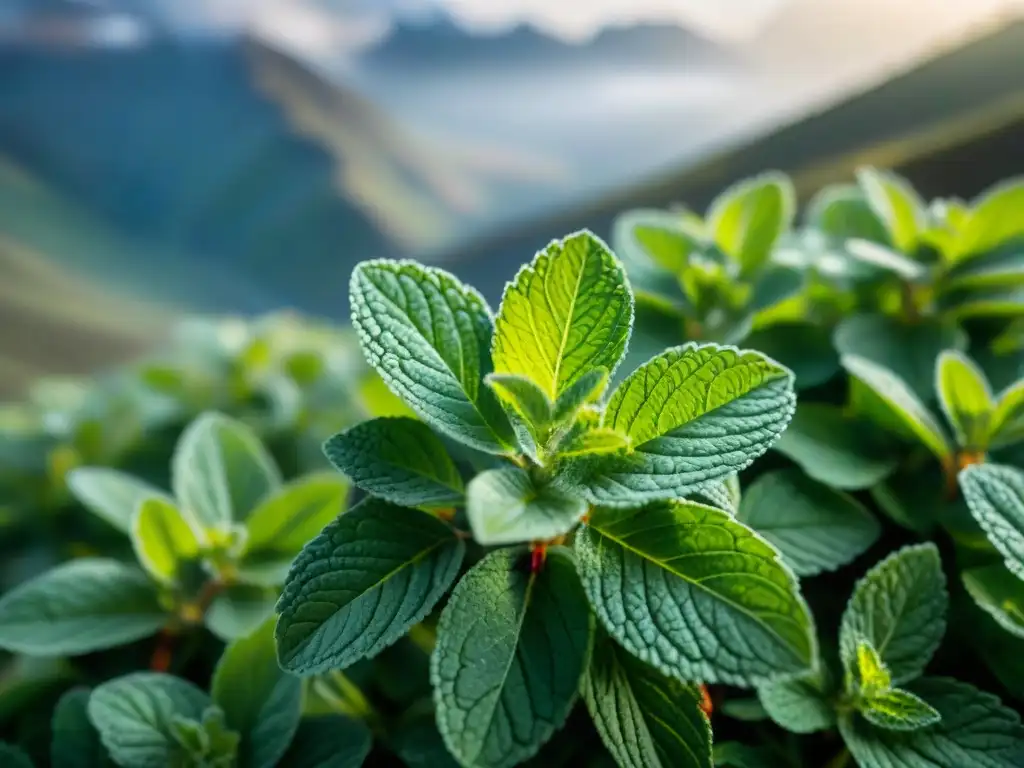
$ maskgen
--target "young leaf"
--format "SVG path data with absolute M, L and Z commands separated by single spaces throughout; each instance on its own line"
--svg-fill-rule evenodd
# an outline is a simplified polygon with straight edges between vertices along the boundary
M 147 498 L 160 498 L 171 501 L 167 494 L 153 486 L 118 470 L 101 467 L 80 467 L 69 472 L 66 477 L 68 487 L 72 494 L 89 510 L 126 534 L 131 534 L 133 517 L 141 502 Z
M 938 723 L 942 716 L 931 706 L 917 696 L 904 690 L 894 689 L 863 700 L 860 704 L 859 711 L 868 722 L 877 727 L 897 731 L 915 731 Z
M 870 168 L 866 168 L 858 170 L 857 179 L 867 198 L 868 202 L 874 212 L 885 225 L 894 246 L 905 253 L 911 253 L 915 250 L 925 219 L 925 210 L 923 202 L 908 182 L 895 174 Z
M 120 765 L 135 768 L 163 768 L 177 764 L 186 756 L 176 737 L 172 725 L 177 717 L 200 721 L 210 702 L 208 695 L 187 681 L 162 673 L 139 672 L 116 678 L 97 687 L 91 694 L 88 705 L 89 717 L 114 761 Z
M 559 458 L 567 458 L 579 456 L 607 454 L 625 450 L 628 446 L 628 441 L 626 437 L 612 429 L 605 427 L 589 427 L 578 422 L 558 444 L 556 453 Z
M 964 585 L 976 604 L 992 616 L 999 625 L 1012 634 L 1024 639 L 1024 581 L 1017 577 L 1001 564 L 995 564 L 969 569 L 961 574 Z
M 708 719 L 701 709 L 701 695 L 698 687 L 666 676 L 654 668 L 640 661 L 615 644 L 603 631 L 598 631 L 589 667 L 584 677 L 581 692 L 591 716 L 606 747 L 621 768 L 710 768 L 712 761 L 711 729 Z
M 578 568 L 590 602 L 607 631 L 629 652 L 675 678 L 742 685 L 758 684 L 805 671 L 812 663 L 816 646 L 811 617 L 790 571 L 782 565 L 775 550 L 753 532 L 721 510 L 690 502 L 659 502 L 640 509 L 597 509 L 575 538 Z
M 807 734 L 830 729 L 835 725 L 836 717 L 835 707 L 826 694 L 824 682 L 822 678 L 823 671 L 811 675 L 767 684 L 757 688 L 759 699 L 765 711 L 773 721 L 790 732 L 801 734 Z
M 788 177 L 778 173 L 767 173 L 733 185 L 720 194 L 710 205 L 707 216 L 708 226 L 718 246 L 740 264 L 740 274 L 745 277 L 755 273 L 767 262 L 778 239 L 790 227 L 795 211 L 795 194 Z
M 457 574 L 466 547 L 449 526 L 423 512 L 399 507 L 370 497 L 330 524 L 296 557 L 278 604 L 279 619 L 276 631 L 279 661 L 284 669 L 302 675 L 346 667 L 360 659 L 374 655 L 406 633 L 410 626 L 423 619 L 447 590 Z
M 594 459 L 584 486 L 592 502 L 600 504 L 621 505 L 683 496 L 718 478 L 743 469 L 770 447 L 788 423 L 794 408 L 793 379 L 789 371 L 759 353 L 711 344 L 689 344 L 668 350 L 634 371 L 613 393 L 605 411 L 604 425 L 624 434 L 630 440 L 630 451 Z
M 855 712 L 839 720 L 840 731 L 857 764 L 869 768 L 1013 768 L 1024 764 L 1024 729 L 1017 714 L 1001 704 L 996 697 L 959 682 L 946 678 L 924 678 L 908 685 L 908 690 L 937 711 L 941 719 L 932 726 L 909 732 L 876 728 Z
M 360 263 L 353 271 L 350 287 L 352 322 L 366 358 L 392 390 L 433 428 L 470 446 L 489 453 L 505 454 L 513 444 L 513 432 L 498 401 L 481 379 L 492 370 L 490 348 L 494 322 L 484 298 L 443 270 L 421 266 L 413 262 L 376 260 Z
M 505 290 L 496 322 L 493 349 L 494 366 L 497 373 L 523 376 L 538 385 L 551 402 L 555 402 L 584 375 L 600 365 L 612 373 L 625 353 L 633 321 L 633 298 L 622 266 L 603 242 L 590 232 L 584 230 L 552 242 L 528 265 L 522 268 Z
M 200 544 L 194 531 L 173 503 L 160 498 L 150 498 L 142 501 L 135 515 L 131 533 L 133 547 L 138 561 L 153 578 L 165 584 L 173 584 L 177 579 L 179 566 L 182 562 L 194 560 L 199 556 Z
M 856 645 L 855 678 L 858 691 L 864 697 L 873 697 L 892 690 L 892 678 L 879 653 L 869 641 L 861 640 Z
M 172 462 L 172 482 L 175 495 L 184 512 L 192 516 L 202 528 L 224 529 L 233 521 L 244 521 L 262 499 L 277 489 L 281 481 L 277 467 L 258 439 L 249 428 L 239 422 L 217 413 L 208 412 L 200 416 L 187 427 L 176 447 Z
M 114 560 L 83 558 L 68 562 L 13 588 L 0 598 L 0 647 L 13 652 L 44 656 L 77 655 L 132 642 L 155 633 L 167 622 L 167 616 L 159 603 L 156 591 L 147 577 L 136 568 Z
M 514 547 L 491 553 L 470 570 L 453 592 L 441 616 L 431 663 L 438 727 L 450 751 L 462 764 L 483 768 L 509 768 L 532 756 L 564 722 L 573 704 L 590 654 L 592 619 L 569 555 L 557 548 L 550 549 L 542 569 L 532 573 L 527 551 Z
M 539 437 L 552 420 L 553 405 L 544 391 L 530 379 L 523 375 L 492 373 L 487 375 L 485 381 L 495 393 L 501 402 L 511 409 L 530 429 L 535 438 Z
M 598 401 L 606 389 L 610 377 L 608 369 L 601 367 L 597 367 L 580 376 L 569 388 L 565 390 L 554 405 L 553 419 L 555 423 L 561 423 L 572 419 L 583 405 Z
M 954 257 L 959 261 L 965 257 L 984 253 L 1015 238 L 1024 235 L 1024 226 L 1021 222 L 1019 213 L 1024 203 L 1024 180 L 1015 178 L 998 183 L 987 190 L 973 205 L 960 231 L 955 246 Z
M 372 746 L 371 732 L 364 724 L 341 716 L 328 715 L 303 718 L 292 743 L 280 764 L 289 768 L 359 768 L 364 762 Z
M 211 685 L 211 695 L 214 703 L 223 710 L 227 726 L 241 735 L 239 754 L 240 764 L 254 768 L 273 768 L 285 753 L 298 727 L 301 715 L 302 683 L 299 678 L 286 674 L 277 663 L 274 640 L 274 624 L 272 620 L 264 623 L 252 634 L 228 645 L 216 666 Z
M 798 576 L 810 576 L 845 565 L 869 548 L 878 538 L 881 529 L 876 519 L 863 505 L 848 495 L 813 481 L 797 469 L 789 469 L 762 475 L 748 488 L 742 498 L 736 519 L 754 529 L 779 549 L 784 559 Z
M 443 443 L 424 423 L 410 418 L 376 418 L 363 422 L 329 439 L 324 446 L 324 452 L 333 465 L 350 477 L 355 485 L 373 495 L 402 506 L 444 507 L 462 503 L 463 481 Z
M 1015 383 L 999 394 L 995 411 L 992 416 L 990 427 L 990 435 L 994 447 L 1008 444 L 1024 438 L 1024 379 Z
M 938 551 L 933 543 L 903 547 L 874 566 L 858 583 L 843 615 L 840 630 L 840 649 L 844 661 L 849 668 L 856 664 L 858 643 L 865 641 L 875 648 L 891 674 L 894 684 L 901 684 L 920 675 L 938 646 L 945 631 L 948 597 Z
M 939 356 L 936 369 L 936 389 L 942 409 L 953 429 L 957 442 L 961 447 L 983 451 L 987 448 L 990 423 L 996 404 L 985 374 L 964 354 L 954 350 L 945 350 Z
M 972 515 L 984 531 L 992 545 L 1003 555 L 1007 567 L 1017 578 L 1024 579 L 1024 472 L 1013 467 L 993 464 L 975 464 L 958 473 L 959 484 Z
M 273 614 L 277 598 L 277 591 L 272 588 L 243 584 L 232 584 L 215 597 L 204 617 L 204 624 L 215 636 L 228 643 L 252 633 Z
M 554 538 L 571 530 L 587 510 L 587 502 L 578 495 L 573 496 L 550 485 L 536 485 L 527 472 L 518 468 L 489 469 L 475 476 L 467 488 L 467 514 L 475 539 L 480 543 L 488 546 Z
M 76 687 L 62 695 L 56 706 L 52 720 L 51 765 L 55 768 L 102 768 L 113 765 L 99 739 L 99 735 L 88 717 L 87 707 L 90 696 L 89 688 Z

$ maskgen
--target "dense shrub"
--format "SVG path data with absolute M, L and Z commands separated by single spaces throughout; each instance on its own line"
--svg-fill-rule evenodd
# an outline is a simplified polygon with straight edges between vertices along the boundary
M 999 185 L 976 202 L 922 201 L 905 180 L 871 169 L 814 197 L 797 227 L 792 184 L 781 174 L 762 175 L 725 190 L 702 217 L 686 209 L 628 211 L 615 224 L 611 249 L 586 230 L 550 243 L 510 281 L 495 316 L 479 294 L 442 270 L 404 261 L 364 261 L 350 280 L 352 330 L 342 331 L 290 317 L 188 323 L 166 353 L 93 381 L 42 381 L 27 401 L 0 411 L 0 491 L 3 511 L 0 712 L 2 765 L 103 766 L 564 766 L 811 766 L 995 768 L 1024 765 L 1024 424 L 1024 184 Z

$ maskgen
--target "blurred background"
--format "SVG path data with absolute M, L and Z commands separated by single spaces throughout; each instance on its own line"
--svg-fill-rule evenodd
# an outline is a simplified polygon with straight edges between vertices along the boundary
M 896 168 L 925 194 L 970 197 L 997 179 L 1024 172 L 1024 0 L 328 0 L 0 0 L 0 398 L 16 396 L 40 375 L 87 372 L 134 356 L 165 336 L 178 318 L 193 313 L 260 313 L 285 307 L 339 322 L 347 317 L 348 276 L 354 263 L 372 257 L 414 257 L 447 267 L 478 286 L 495 305 L 505 281 L 551 239 L 585 226 L 605 235 L 619 210 L 681 201 L 701 211 L 716 192 L 736 179 L 773 167 L 791 174 L 802 196 L 867 164 Z

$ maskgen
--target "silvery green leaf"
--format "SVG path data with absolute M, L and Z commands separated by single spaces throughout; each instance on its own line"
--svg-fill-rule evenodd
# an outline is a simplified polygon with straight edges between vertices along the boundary
M 1024 471 L 1006 465 L 988 464 L 974 464 L 959 473 L 959 484 L 972 515 L 985 532 L 992 545 L 1002 554 L 1007 568 L 1018 578 L 1024 579 Z

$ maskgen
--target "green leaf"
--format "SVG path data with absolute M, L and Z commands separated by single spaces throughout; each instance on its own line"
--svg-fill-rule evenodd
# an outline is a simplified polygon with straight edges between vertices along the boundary
M 618 646 L 603 632 L 599 632 L 581 690 L 583 698 L 605 746 L 622 768 L 708 768 L 712 765 L 711 724 L 701 709 L 702 696 L 697 686 L 673 679 L 635 658 Z
M 1008 444 L 1024 438 L 1024 380 L 1020 380 L 1010 386 L 998 395 L 997 404 L 990 423 L 990 433 L 993 444 L 999 446 Z
M 598 366 L 613 372 L 625 352 L 633 321 L 633 298 L 622 266 L 603 242 L 589 231 L 584 230 L 552 242 L 528 265 L 522 268 L 505 290 L 496 322 L 493 349 L 494 366 L 497 373 L 519 375 L 531 380 L 545 393 L 550 401 L 555 402 L 582 376 Z
M 914 731 L 934 725 L 941 720 L 941 715 L 932 707 L 917 696 L 904 690 L 894 689 L 862 701 L 859 711 L 868 722 L 877 727 L 897 731 Z
M 359 768 L 364 762 L 372 746 L 372 738 L 369 729 L 361 723 L 341 716 L 328 715 L 302 719 L 292 744 L 279 765 L 289 768 Z
M 1018 578 L 1024 579 L 1024 472 L 1013 467 L 993 464 L 977 464 L 968 467 L 958 475 L 959 484 L 972 515 L 984 531 L 992 545 L 1002 554 L 1007 568 Z
M 150 498 L 142 501 L 135 515 L 131 533 L 133 547 L 138 561 L 153 578 L 165 584 L 175 584 L 181 563 L 197 559 L 200 551 L 200 543 L 195 532 L 173 503 L 161 498 Z
M 742 499 L 742 493 L 737 475 L 735 473 L 725 477 L 721 480 L 704 486 L 698 491 L 694 495 L 703 500 L 735 517 Z
M 498 397 L 501 402 L 511 409 L 513 413 L 527 425 L 536 439 L 540 438 L 553 417 L 553 405 L 543 390 L 530 379 L 520 375 L 491 373 L 484 379 Z
M 809 225 L 828 235 L 839 239 L 858 238 L 884 244 L 890 242 L 886 226 L 875 214 L 868 202 L 863 190 L 855 185 L 832 185 L 823 188 L 813 197 L 808 206 L 806 218 Z
M 1024 206 L 1024 180 L 1016 178 L 1003 181 L 991 187 L 973 204 L 956 240 L 954 255 L 959 260 L 971 255 L 985 253 L 1015 238 L 1024 236 L 1024 224 L 1019 213 Z
M 836 724 L 836 712 L 833 704 L 829 698 L 820 672 L 813 675 L 771 683 L 758 687 L 758 697 L 764 709 L 772 721 L 791 732 L 801 734 L 807 734 L 830 729 Z
M 840 647 L 843 660 L 849 668 L 855 664 L 858 644 L 865 640 L 875 648 L 891 674 L 894 684 L 899 685 L 920 675 L 938 646 L 945 631 L 948 597 L 938 551 L 933 543 L 905 547 L 890 555 L 875 566 L 858 582 L 843 614 L 840 631 Z
M 769 473 L 761 476 L 744 492 L 736 518 L 758 532 L 777 548 L 798 576 L 810 576 L 845 565 L 868 549 L 879 537 L 881 530 L 877 520 L 862 504 L 848 495 L 816 482 L 797 470 L 791 469 Z
M 795 374 L 795 386 L 799 390 L 820 386 L 830 380 L 839 370 L 839 359 L 833 347 L 829 332 L 820 326 L 805 322 L 779 322 L 750 334 L 744 341 L 744 345 L 756 350 L 789 368 Z
M 142 501 L 147 498 L 161 498 L 171 501 L 166 493 L 132 476 L 114 469 L 98 467 L 80 467 L 69 472 L 66 477 L 68 487 L 72 494 L 89 510 L 126 534 L 131 534 L 133 516 Z
M 715 742 L 713 753 L 715 766 L 725 768 L 777 768 L 777 755 L 768 747 L 756 747 L 733 741 Z
M 840 719 L 840 731 L 857 764 L 865 768 L 1003 768 L 1016 768 L 1024 762 L 1024 730 L 1016 713 L 1002 705 L 996 697 L 959 682 L 946 678 L 924 678 L 908 686 L 909 691 L 922 699 L 939 713 L 941 720 L 933 726 L 909 732 L 884 729 L 873 726 L 857 713 Z
M 284 486 L 258 506 L 246 521 L 248 533 L 246 549 L 239 571 L 240 577 L 261 585 L 275 586 L 283 583 L 292 561 L 306 543 L 344 511 L 349 485 L 345 478 L 334 472 L 321 472 L 299 478 Z
M 858 170 L 857 179 L 867 198 L 868 202 L 874 212 L 885 225 L 894 246 L 905 253 L 912 253 L 916 247 L 919 235 L 925 223 L 925 204 L 907 181 L 893 173 L 867 168 Z
M 792 421 L 773 448 L 797 464 L 809 477 L 841 490 L 858 490 L 874 486 L 892 473 L 899 463 L 899 458 L 886 442 L 883 434 L 871 423 L 847 417 L 840 408 L 824 404 L 803 402 L 798 405 Z
M 424 711 L 414 712 L 403 717 L 399 723 L 389 732 L 388 747 L 400 757 L 406 768 L 459 768 L 459 764 L 448 750 L 438 730 L 433 711 L 424 707 Z
M 534 574 L 530 569 L 530 558 L 524 548 L 498 550 L 485 557 L 459 582 L 441 616 L 431 663 L 431 677 L 435 690 L 438 727 L 450 751 L 464 765 L 480 768 L 504 768 L 518 764 L 533 755 L 564 722 L 572 706 L 589 657 L 593 623 L 569 555 L 557 547 L 549 550 L 543 568 Z
M 402 506 L 444 507 L 462 503 L 464 483 L 443 443 L 425 424 L 410 418 L 398 417 L 375 419 L 361 423 L 329 439 L 324 446 L 325 453 L 333 465 L 350 477 L 355 485 L 373 495 Z
M 996 404 L 987 379 L 979 367 L 963 353 L 953 350 L 945 350 L 939 355 L 936 371 L 936 389 L 942 409 L 953 429 L 958 445 L 965 448 L 983 451 L 987 447 L 990 423 Z
M 690 502 L 661 502 L 638 509 L 597 509 L 575 537 L 578 566 L 590 602 L 607 631 L 629 652 L 678 679 L 749 685 L 803 672 L 812 664 L 816 645 L 811 617 L 791 572 L 781 563 L 775 550 L 749 529 L 720 510 Z
M 642 209 L 624 212 L 614 222 L 612 235 L 615 254 L 623 261 L 638 303 L 653 303 L 678 313 L 686 304 L 679 281 L 679 276 L 692 255 L 705 247 L 702 221 L 699 228 L 690 224 L 678 214 L 662 210 Z
M 285 753 L 298 727 L 301 715 L 302 683 L 299 678 L 286 674 L 277 663 L 274 639 L 274 622 L 270 620 L 261 625 L 253 634 L 239 639 L 227 646 L 215 669 L 211 685 L 211 695 L 214 703 L 223 710 L 227 726 L 242 736 L 239 752 L 240 764 L 254 768 L 273 768 Z
M 603 394 L 608 384 L 610 375 L 608 369 L 601 367 L 597 367 L 579 377 L 574 384 L 563 392 L 554 406 L 553 419 L 556 423 L 562 423 L 572 419 L 585 404 L 597 402 Z
M 584 425 L 575 425 L 558 444 L 555 452 L 559 458 L 615 453 L 628 447 L 628 440 L 620 433 L 606 427 L 588 427 Z
M 895 276 L 906 282 L 920 281 L 927 273 L 926 268 L 920 263 L 885 245 L 861 239 L 849 239 L 844 244 L 844 252 L 846 256 L 857 264 L 867 268 L 873 272 L 880 272 Z
M 1002 248 L 957 263 L 941 277 L 941 291 L 947 291 L 952 289 L 986 287 L 1006 287 L 1024 282 L 1024 242 L 1013 242 Z
M 725 699 L 716 710 L 733 719 L 744 722 L 762 722 L 769 719 L 767 713 L 758 698 L 753 697 Z
M 468 485 L 466 511 L 475 539 L 480 543 L 488 546 L 554 538 L 570 531 L 587 510 L 587 501 L 578 495 L 574 496 L 549 484 L 537 486 L 523 469 L 516 468 L 488 470 L 477 475 Z
M 233 521 L 244 521 L 261 500 L 280 486 L 280 475 L 272 459 L 249 428 L 239 422 L 217 413 L 207 412 L 192 422 L 181 436 L 174 453 L 172 464 L 172 485 L 178 502 L 185 513 L 191 515 L 202 528 L 224 530 Z
M 984 317 L 1014 319 L 1024 314 L 1024 287 L 1018 286 L 1001 286 L 985 288 L 963 288 L 952 290 L 940 296 L 936 302 L 936 308 L 943 316 L 955 321 L 960 321 Z
M 165 768 L 176 764 L 184 757 L 183 750 L 174 735 L 173 722 L 176 717 L 200 721 L 210 702 L 208 695 L 187 681 L 162 673 L 138 672 L 114 679 L 99 686 L 92 692 L 88 705 L 89 718 L 99 732 L 102 742 L 116 763 L 131 768 Z
M 6 768 L 34 768 L 32 761 L 29 758 L 22 750 L 12 745 L 0 741 L 0 763 Z
M 422 620 L 447 590 L 457 575 L 466 547 L 451 528 L 429 514 L 369 498 L 327 526 L 296 558 L 277 607 L 280 616 L 276 632 L 279 661 L 284 669 L 304 676 L 330 669 L 343 669 L 362 658 L 373 656 L 405 634 L 412 625 Z
M 76 687 L 62 695 L 55 708 L 52 721 L 51 764 L 53 768 L 99 768 L 112 765 L 105 749 L 100 742 L 99 735 L 89 719 L 87 709 L 90 693 L 88 688 Z
M 230 642 L 251 633 L 273 614 L 278 593 L 272 588 L 243 584 L 233 584 L 215 597 L 204 617 L 204 624 L 216 636 L 225 642 Z
M 895 426 L 895 431 L 912 435 L 931 451 L 942 462 L 950 462 L 954 449 L 948 437 L 934 416 L 909 388 L 906 383 L 892 372 L 866 359 L 846 354 L 841 359 L 842 366 L 866 388 L 866 394 L 870 394 L 877 403 L 877 410 L 873 405 L 871 416 L 882 412 Z
M 710 205 L 707 216 L 708 226 L 718 246 L 739 264 L 741 277 L 753 274 L 766 264 L 779 237 L 790 228 L 795 212 L 795 195 L 791 181 L 781 173 L 766 173 L 733 185 L 721 193 Z
M 13 588 L 0 598 L 0 647 L 13 652 L 44 656 L 77 655 L 132 642 L 155 633 L 167 622 L 167 616 L 159 604 L 156 591 L 147 577 L 136 568 L 114 560 L 85 558 L 70 561 Z
M 1024 638 L 1024 581 L 1017 577 L 1000 563 L 968 569 L 961 574 L 964 585 L 976 604 L 992 616 L 998 624 L 1013 635 Z
M 634 371 L 613 393 L 606 408 L 603 425 L 624 434 L 630 441 L 630 451 L 595 459 L 584 482 L 591 501 L 600 504 L 624 504 L 684 496 L 712 481 L 743 469 L 769 448 L 785 427 L 794 410 L 793 377 L 788 370 L 759 353 L 711 344 L 689 344 L 668 350 Z
M 892 678 L 890 673 L 879 653 L 869 641 L 859 640 L 856 646 L 856 658 L 854 667 L 856 684 L 860 695 L 866 697 L 874 697 L 892 690 Z
M 474 448 L 491 453 L 504 454 L 513 444 L 513 432 L 497 399 L 481 380 L 492 368 L 490 350 L 494 319 L 483 297 L 445 271 L 406 261 L 373 260 L 360 263 L 353 271 L 350 287 L 351 319 L 366 358 L 390 388 L 432 427 Z

